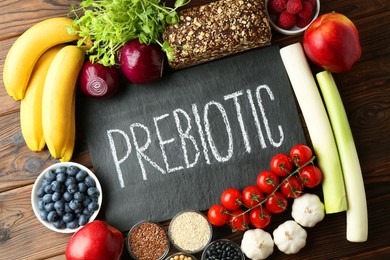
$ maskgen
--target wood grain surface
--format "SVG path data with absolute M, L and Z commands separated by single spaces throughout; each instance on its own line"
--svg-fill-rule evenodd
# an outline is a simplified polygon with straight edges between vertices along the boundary
M 363 53 L 361 58 L 350 71 L 333 75 L 339 88 L 348 116 L 357 148 L 363 173 L 368 204 L 369 230 L 368 242 L 362 243 L 351 243 L 346 240 L 345 213 L 327 215 L 322 223 L 308 230 L 308 239 L 306 247 L 296 255 L 286 255 L 276 250 L 269 259 L 390 259 L 390 121 L 390 5 L 388 0 L 376 0 L 372 1 L 358 0 L 333 1 L 323 0 L 321 4 L 321 14 L 335 11 L 347 15 L 355 24 L 359 30 Z M 0 83 L 0 259 L 49 259 L 54 260 L 65 259 L 64 254 L 67 242 L 71 235 L 52 232 L 39 223 L 33 213 L 30 202 L 31 188 L 38 174 L 46 167 L 56 162 L 46 150 L 39 153 L 31 152 L 26 146 L 20 131 L 19 112 L 20 103 L 7 95 L 1 78 Z M 71 0 L 2 0 L 0 4 L 0 66 L 1 76 L 6 55 L 10 47 L 20 34 L 37 22 L 50 17 L 66 16 L 70 5 L 80 1 Z M 92 165 L 82 131 L 78 123 L 76 148 L 73 161 L 81 163 L 92 169 Z M 272 43 L 283 46 L 303 40 L 301 36 L 284 36 L 274 32 Z M 214 238 L 228 238 L 240 244 L 242 233 L 232 233 L 226 228 L 214 229 Z M 289 216 L 283 214 L 276 217 L 268 230 L 272 230 Z M 124 249 L 123 259 L 129 259 L 128 255 Z M 166 227 L 170 222 L 161 223 Z M 314 73 L 318 70 L 313 66 Z

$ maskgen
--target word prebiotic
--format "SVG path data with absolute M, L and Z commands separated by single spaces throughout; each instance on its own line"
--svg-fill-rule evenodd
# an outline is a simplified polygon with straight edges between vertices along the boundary
M 271 89 L 266 85 L 260 85 L 253 91 L 249 89 L 237 91 L 223 96 L 223 102 L 210 101 L 202 106 L 194 102 L 188 112 L 180 108 L 174 109 L 171 113 L 167 113 L 151 118 L 148 126 L 138 122 L 131 123 L 126 131 L 119 129 L 107 129 L 107 136 L 119 183 L 122 188 L 126 186 L 123 176 L 121 165 L 127 162 L 131 156 L 136 156 L 139 166 L 139 173 L 144 181 L 148 180 L 148 172 L 145 166 L 150 165 L 157 171 L 163 174 L 189 169 L 197 166 L 201 160 L 207 164 L 228 162 L 236 154 L 251 153 L 253 145 L 257 145 L 264 149 L 269 146 L 276 147 L 281 146 L 284 140 L 283 128 L 279 123 L 271 128 L 263 102 L 277 102 Z M 164 132 L 165 128 L 161 125 L 170 125 L 172 138 L 164 138 Z M 215 118 L 221 123 L 218 128 L 212 127 Z M 223 138 L 222 145 L 217 146 L 215 138 Z M 235 107 L 229 114 L 225 108 L 227 105 Z M 169 149 L 174 149 L 176 156 L 169 157 Z M 120 142 L 121 147 L 125 144 L 125 151 L 122 147 L 120 153 L 117 146 Z M 247 127 L 249 123 L 254 124 L 254 128 Z M 278 129 L 277 133 L 273 133 L 270 129 Z M 238 129 L 239 133 L 234 133 L 233 129 Z M 249 115 L 243 114 L 245 110 Z M 244 106 L 250 108 L 244 110 Z M 132 167 L 135 172 L 136 167 Z

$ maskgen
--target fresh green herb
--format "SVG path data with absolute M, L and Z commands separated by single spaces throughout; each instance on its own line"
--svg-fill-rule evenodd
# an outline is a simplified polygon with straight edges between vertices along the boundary
M 138 39 L 140 43 L 147 44 L 155 43 L 159 45 L 166 54 L 169 60 L 173 60 L 172 49 L 168 42 L 162 42 L 162 35 L 167 25 L 178 23 L 178 18 L 177 9 L 187 4 L 190 0 L 176 0 L 173 7 L 168 7 L 159 0 L 83 0 L 78 7 L 72 6 L 71 12 L 75 17 L 72 27 L 68 28 L 68 33 L 73 34 L 79 34 L 81 38 L 78 42 L 78 46 L 87 45 L 92 45 L 86 52 L 89 56 L 91 62 L 96 62 L 107 66 L 111 66 L 117 64 L 117 54 L 119 49 L 127 42 L 134 39 Z

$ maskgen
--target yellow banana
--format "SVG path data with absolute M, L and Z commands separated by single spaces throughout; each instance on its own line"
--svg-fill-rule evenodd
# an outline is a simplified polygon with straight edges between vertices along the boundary
M 50 66 L 45 82 L 42 100 L 42 122 L 45 141 L 50 153 L 53 157 L 58 159 L 63 157 L 68 146 L 68 139 L 70 138 L 70 134 L 75 124 L 72 120 L 73 109 L 72 108 L 74 92 L 76 91 L 76 84 L 79 73 L 83 65 L 85 54 L 78 46 L 70 45 L 61 49 L 55 57 Z
M 72 103 L 71 119 L 70 120 L 71 126 L 67 143 L 64 154 L 63 155 L 60 159 L 61 162 L 66 162 L 70 161 L 73 155 L 73 153 L 75 145 L 75 137 L 76 133 L 75 118 L 75 107 L 76 95 L 76 91 L 75 91 L 73 96 Z
M 44 53 L 38 60 L 35 65 L 29 81 L 25 96 L 25 98 L 21 101 L 20 112 L 21 131 L 27 145 L 32 151 L 40 151 L 44 149 L 45 143 L 42 126 L 42 97 L 46 76 L 51 63 L 56 55 L 65 45 L 57 45 Z
M 71 42 L 79 39 L 79 35 L 71 35 L 67 33 L 67 28 L 71 26 L 73 20 L 69 18 L 57 17 L 47 19 L 34 25 L 24 32 L 15 42 L 10 49 L 8 53 L 4 64 L 3 77 L 4 84 L 8 94 L 16 100 L 20 100 L 24 98 L 28 83 L 35 64 L 41 55 L 50 48 L 61 43 Z

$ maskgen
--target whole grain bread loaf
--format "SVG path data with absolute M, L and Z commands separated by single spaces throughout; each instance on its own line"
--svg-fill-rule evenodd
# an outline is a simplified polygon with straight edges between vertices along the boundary
M 174 25 L 170 25 L 163 34 L 163 40 L 168 42 L 173 49 L 173 60 L 169 61 L 169 65 L 174 69 L 178 69 L 191 66 L 239 52 L 269 44 L 272 36 L 268 17 L 265 11 L 265 7 L 264 0 L 219 0 L 203 5 L 184 9 L 179 12 L 179 22 Z

